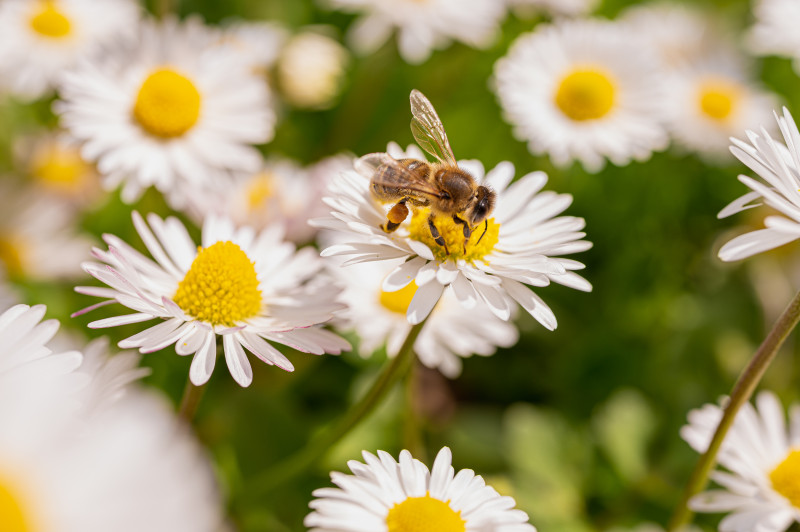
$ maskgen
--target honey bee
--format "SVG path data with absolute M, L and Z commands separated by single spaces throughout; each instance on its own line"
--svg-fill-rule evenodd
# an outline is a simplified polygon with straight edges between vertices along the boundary
M 489 187 L 477 184 L 474 178 L 466 171 L 458 167 L 441 120 L 429 100 L 419 90 L 412 90 L 410 98 L 412 116 L 411 127 L 412 133 L 418 144 L 438 161 L 433 163 L 415 159 L 395 159 L 385 153 L 376 153 L 363 156 L 356 162 L 356 168 L 365 175 L 371 175 L 370 188 L 375 198 L 384 203 L 396 202 L 387 215 L 387 221 L 380 227 L 388 233 L 395 231 L 409 214 L 408 203 L 413 207 L 430 207 L 431 212 L 428 218 L 428 227 L 435 242 L 449 254 L 446 242 L 435 225 L 435 217 L 440 216 L 450 217 L 463 228 L 464 249 L 475 227 L 484 222 L 484 231 L 478 241 L 482 239 L 488 227 L 488 218 L 494 207 L 497 195 Z

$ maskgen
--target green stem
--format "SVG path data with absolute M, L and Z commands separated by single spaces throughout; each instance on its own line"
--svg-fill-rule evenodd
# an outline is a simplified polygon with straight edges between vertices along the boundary
M 413 345 L 426 321 L 412 327 L 397 356 L 390 361 L 367 392 L 349 411 L 347 415 L 323 432 L 302 449 L 287 459 L 281 460 L 277 466 L 261 473 L 253 480 L 247 491 L 249 497 L 257 498 L 283 485 L 289 480 L 301 474 L 318 460 L 346 435 L 369 415 L 382 401 L 395 384 L 407 371 L 413 360 Z
M 159 19 L 163 19 L 167 16 L 171 14 L 175 14 L 178 0 L 156 0 L 156 13 Z
M 187 376 L 187 381 L 184 390 L 179 409 L 178 414 L 180 418 L 184 419 L 187 423 L 191 424 L 203 395 L 207 386 L 208 385 L 195 386 Z
M 419 414 L 416 400 L 419 387 L 420 371 L 419 362 L 414 361 L 406 376 L 405 389 L 405 408 L 403 437 L 405 449 L 409 450 L 414 457 L 424 462 L 421 426 L 422 421 Z
M 688 507 L 688 501 L 705 487 L 709 473 L 715 464 L 716 456 L 727 432 L 734 422 L 736 414 L 742 405 L 749 400 L 759 382 L 785 340 L 800 320 L 800 292 L 799 291 L 783 312 L 735 384 L 720 421 L 707 450 L 699 459 L 686 486 L 680 503 L 668 524 L 668 532 L 675 532 L 689 523 L 693 514 Z

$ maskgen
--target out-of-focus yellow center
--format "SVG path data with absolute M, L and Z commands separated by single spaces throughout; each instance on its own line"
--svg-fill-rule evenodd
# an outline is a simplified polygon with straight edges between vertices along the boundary
M 228 242 L 218 242 L 207 248 L 199 248 L 198 253 L 185 277 L 179 284 L 174 301 L 183 311 L 194 318 L 214 325 L 233 326 L 238 322 L 258 315 L 261 310 L 262 299 L 254 264 L 237 244 Z
M 735 84 L 728 81 L 720 80 L 713 80 L 702 83 L 698 90 L 698 102 L 701 112 L 708 117 L 717 121 L 724 121 L 730 117 L 735 111 L 741 97 L 741 88 Z
M 458 224 L 448 217 L 436 217 L 434 223 L 446 243 L 449 255 L 445 252 L 445 248 L 435 242 L 428 225 L 429 209 L 425 208 L 414 211 L 409 226 L 409 237 L 424 243 L 430 248 L 437 260 L 445 261 L 449 258 L 456 260 L 462 259 L 468 262 L 479 260 L 486 262 L 485 258 L 493 249 L 499 239 L 500 224 L 494 223 L 494 218 L 490 218 L 474 227 L 466 246 L 462 225 Z
M 466 532 L 465 520 L 461 518 L 461 513 L 453 510 L 448 503 L 431 497 L 428 492 L 424 497 L 409 497 L 402 502 L 396 504 L 390 509 L 386 519 L 388 532 Z
M 592 69 L 574 70 L 564 77 L 556 90 L 555 103 L 562 112 L 572 120 L 581 121 L 598 119 L 607 115 L 611 110 L 615 101 L 615 88 L 611 78 L 607 75 L 597 70 Z
M 405 287 L 397 291 L 392 292 L 380 291 L 379 300 L 382 306 L 393 312 L 405 315 L 416 291 L 418 288 L 414 280 Z
M 68 36 L 71 31 L 71 22 L 63 13 L 59 11 L 56 5 L 57 2 L 47 0 L 45 1 L 40 1 L 37 9 L 34 14 L 30 19 L 30 24 L 33 30 L 41 35 L 52 38 L 62 38 Z
M 796 507 L 800 508 L 800 450 L 793 450 L 789 454 L 769 475 L 774 490 L 785 497 Z
M 32 532 L 35 530 L 28 515 L 27 517 L 21 500 L 19 495 L 14 488 L 4 477 L 0 477 L 0 524 L 2 532 Z
M 251 178 L 247 185 L 246 192 L 247 208 L 250 213 L 264 207 L 267 201 L 274 196 L 276 189 L 275 184 L 275 180 L 272 174 L 268 172 L 263 172 Z
M 200 116 L 201 96 L 198 90 L 190 79 L 170 69 L 160 69 L 151 74 L 144 82 L 139 90 L 133 110 L 133 114 L 138 123 L 150 134 L 162 138 L 171 138 L 181 136 L 193 127 Z
M 0 234 L 0 262 L 2 262 L 7 274 L 11 277 L 17 278 L 24 276 L 24 266 L 25 244 L 19 236 L 12 234 Z
M 47 187 L 67 192 L 74 192 L 82 188 L 91 174 L 91 167 L 81 158 L 78 149 L 69 149 L 55 144 L 42 150 L 34 156 L 32 163 L 32 173 L 34 178 Z

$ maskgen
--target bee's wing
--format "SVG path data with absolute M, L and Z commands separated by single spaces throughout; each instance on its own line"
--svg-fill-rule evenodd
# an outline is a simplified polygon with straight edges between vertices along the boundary
M 439 191 L 418 174 L 411 171 L 395 159 L 385 153 L 374 153 L 363 156 L 356 161 L 355 168 L 360 174 L 369 176 L 375 184 L 388 187 L 401 188 L 413 193 L 428 196 L 440 197 Z M 383 166 L 389 167 L 393 171 L 376 171 Z
M 411 127 L 412 133 L 417 142 L 422 148 L 441 162 L 457 165 L 443 125 L 431 103 L 420 91 L 413 89 L 410 96 L 412 116 Z

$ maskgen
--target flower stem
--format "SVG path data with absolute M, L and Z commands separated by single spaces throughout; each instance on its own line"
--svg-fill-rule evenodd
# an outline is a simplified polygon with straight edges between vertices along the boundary
M 420 373 L 419 362 L 414 361 L 406 375 L 405 390 L 405 411 L 403 435 L 404 448 L 410 451 L 412 455 L 424 462 L 423 449 L 422 424 L 422 420 L 418 410 L 418 397 L 419 381 L 421 377 Z
M 324 455 L 333 446 L 368 416 L 382 401 L 395 384 L 408 370 L 414 358 L 413 345 L 426 321 L 412 327 L 397 356 L 390 361 L 367 392 L 349 411 L 347 415 L 324 431 L 308 445 L 273 468 L 260 473 L 253 481 L 248 491 L 248 496 L 257 497 L 285 484 L 289 480 L 302 473 Z
M 800 320 L 800 292 L 798 292 L 783 312 L 747 366 L 739 377 L 726 404 L 722 418 L 705 453 L 700 456 L 685 488 L 683 496 L 668 525 L 668 532 L 674 532 L 679 530 L 690 522 L 692 514 L 688 507 L 689 500 L 704 488 L 709 474 L 715 463 L 716 456 L 727 432 L 731 426 L 740 407 L 749 400 L 759 382 L 785 340 Z
M 162 19 L 171 14 L 174 14 L 176 10 L 176 5 L 178 2 L 178 0 L 156 0 L 156 13 L 159 19 Z
M 179 409 L 178 414 L 180 418 L 184 419 L 187 423 L 191 424 L 203 395 L 207 386 L 208 385 L 195 386 L 187 376 L 187 381 L 184 390 Z

